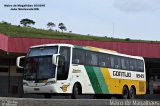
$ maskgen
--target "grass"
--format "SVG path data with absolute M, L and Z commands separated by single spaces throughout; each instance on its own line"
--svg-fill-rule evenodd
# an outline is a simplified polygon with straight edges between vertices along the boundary
M 138 40 L 132 40 L 128 38 L 124 39 L 115 38 L 107 37 L 101 37 L 88 35 L 84 35 L 71 33 L 62 32 L 58 32 L 51 30 L 38 29 L 34 28 L 24 27 L 13 25 L 8 24 L 4 23 L 0 23 L 0 33 L 2 33 L 8 36 L 15 37 L 25 37 L 42 38 L 46 38 L 63 39 L 71 39 L 84 40 L 88 40 L 105 41 L 113 41 L 130 42 L 145 42 L 158 43 L 156 42 L 160 43 L 160 41 L 154 41 Z

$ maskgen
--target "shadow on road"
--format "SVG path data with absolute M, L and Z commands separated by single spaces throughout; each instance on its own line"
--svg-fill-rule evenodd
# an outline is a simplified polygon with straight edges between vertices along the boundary
M 116 96 L 115 96 L 107 97 L 109 96 L 105 97 L 107 96 L 100 97 L 96 98 L 98 97 L 95 97 L 95 95 L 82 95 L 81 94 L 80 99 L 116 99 Z M 160 100 L 160 94 L 151 94 L 153 95 L 149 94 L 145 94 L 147 95 L 137 96 L 137 99 L 156 99 Z M 25 94 L 23 98 L 34 98 L 41 99 L 45 99 L 43 95 L 38 95 L 26 94 L 26 96 Z M 72 99 L 70 95 L 66 96 L 52 96 L 51 100 L 52 99 Z

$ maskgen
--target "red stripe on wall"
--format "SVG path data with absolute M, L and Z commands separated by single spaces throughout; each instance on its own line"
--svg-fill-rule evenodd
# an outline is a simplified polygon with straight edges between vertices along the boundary
M 0 49 L 1 49 L 8 52 L 17 53 L 26 53 L 29 47 L 31 46 L 43 44 L 60 43 L 64 43 L 77 45 L 84 46 L 92 46 L 107 49 L 118 51 L 118 52 L 131 55 L 139 56 L 151 58 L 160 58 L 160 43 L 149 43 L 131 42 L 111 42 L 101 41 L 83 40 L 73 40 L 57 39 L 39 38 L 34 38 L 16 37 L 9 37 L 2 34 L 0 34 Z

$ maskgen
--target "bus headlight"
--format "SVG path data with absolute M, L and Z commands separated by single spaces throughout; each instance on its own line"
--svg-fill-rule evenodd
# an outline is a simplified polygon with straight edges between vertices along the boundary
M 49 81 L 45 84 L 48 85 L 50 85 L 55 83 L 55 81 Z
M 25 82 L 23 82 L 23 86 L 27 86 L 29 85 Z

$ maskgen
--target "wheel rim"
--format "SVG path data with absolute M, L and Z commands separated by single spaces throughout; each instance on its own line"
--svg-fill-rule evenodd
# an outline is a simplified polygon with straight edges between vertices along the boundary
M 79 95 L 79 91 L 77 85 L 75 88 L 75 93 L 74 91 L 75 95 Z
M 75 99 L 77 99 L 80 93 L 79 92 L 78 86 L 76 85 L 75 84 L 73 95 Z
M 130 93 L 130 97 L 131 99 L 135 97 L 135 90 L 132 88 L 131 87 Z

